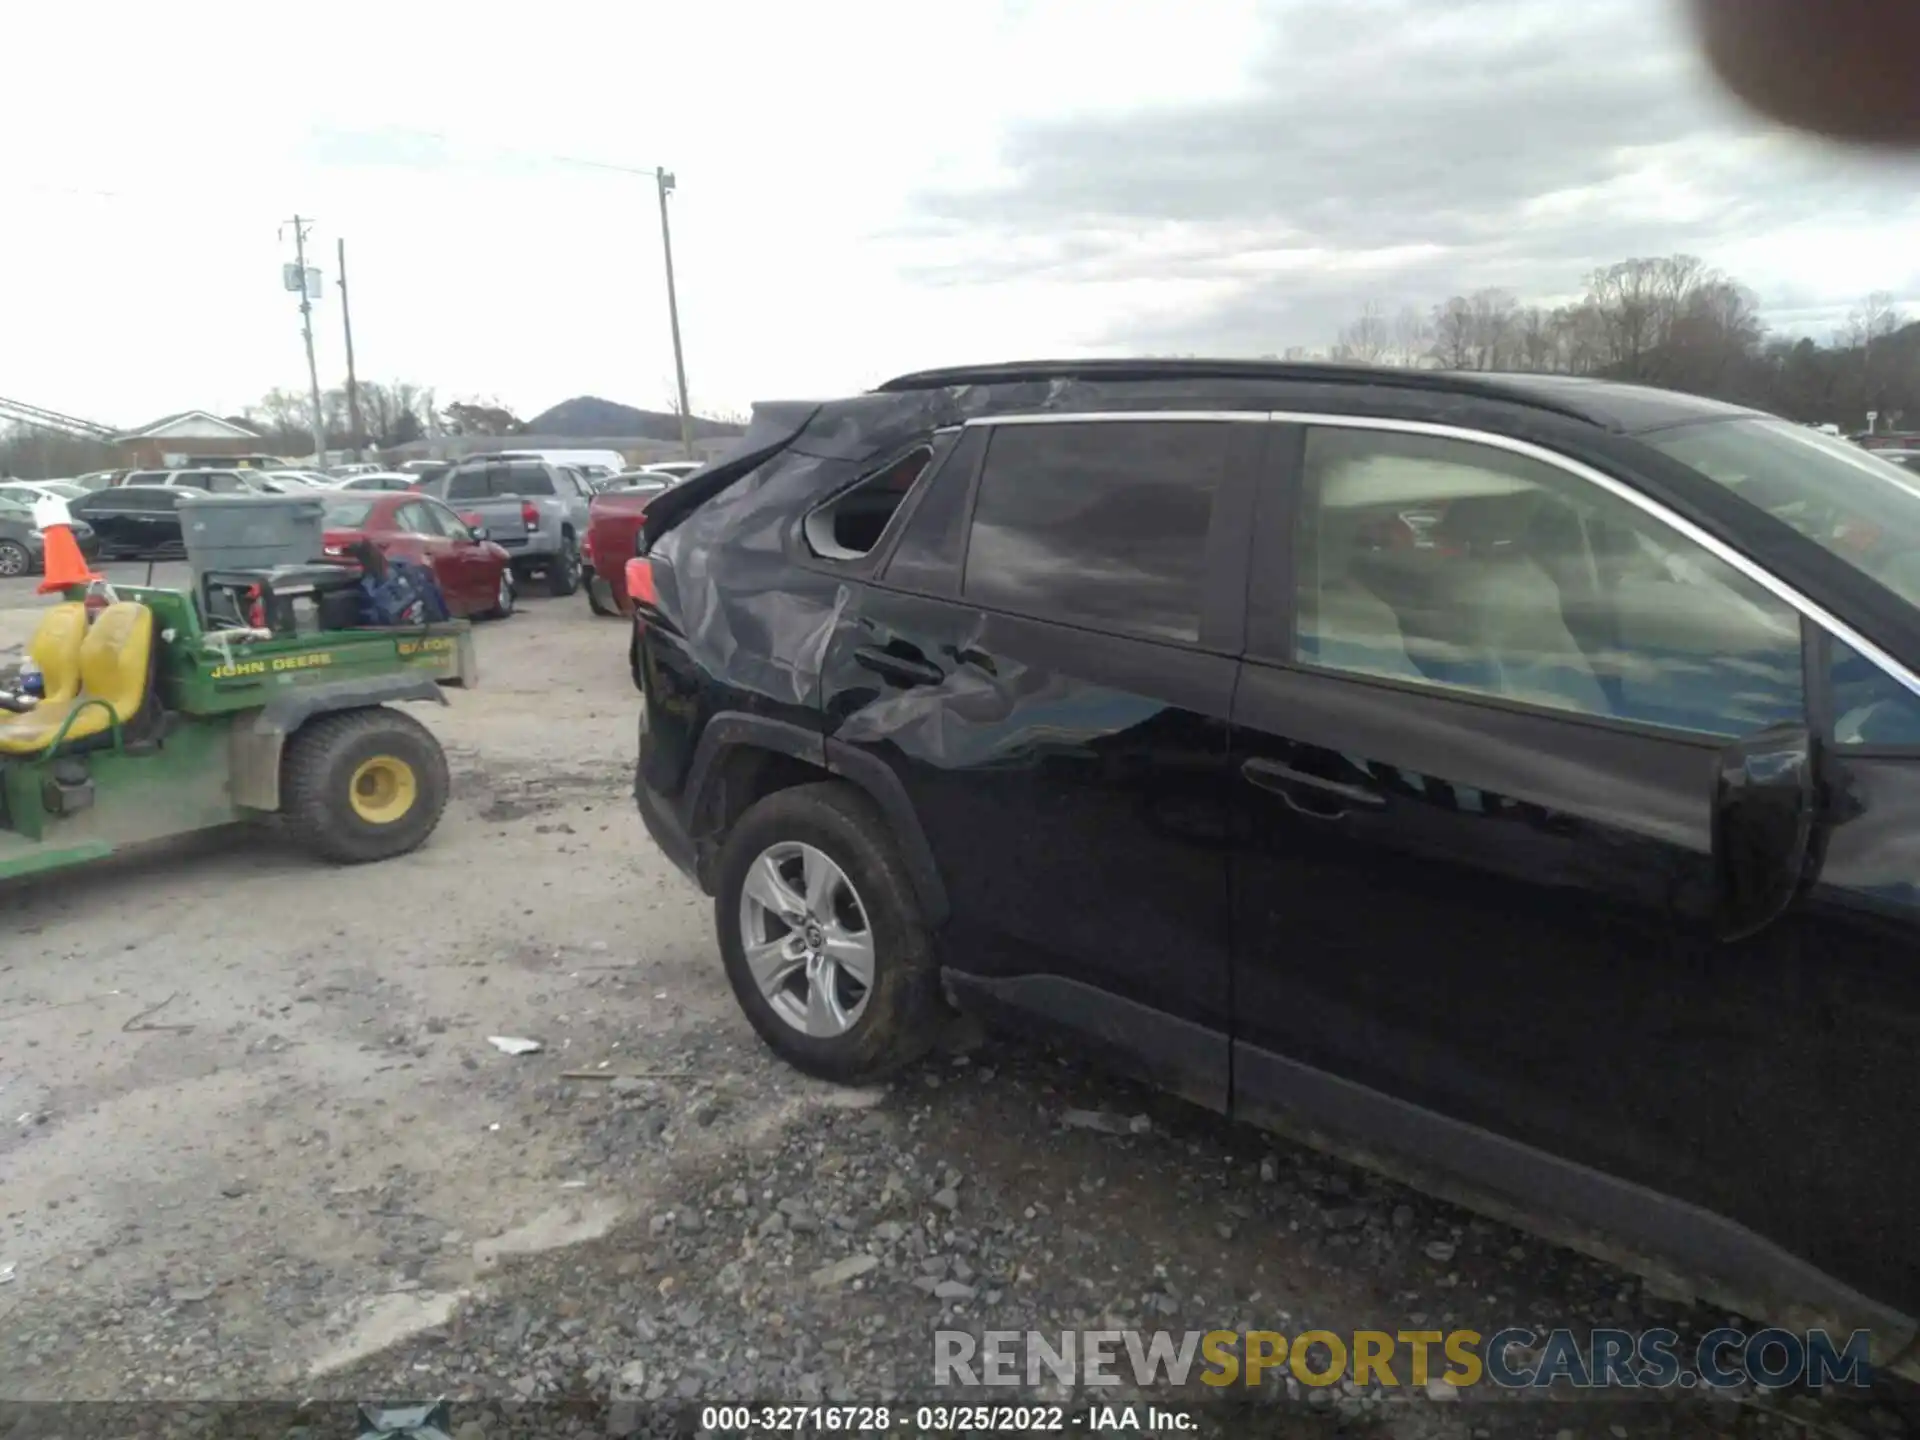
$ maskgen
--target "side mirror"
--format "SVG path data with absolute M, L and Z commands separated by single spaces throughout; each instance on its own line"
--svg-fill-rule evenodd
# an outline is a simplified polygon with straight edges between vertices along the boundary
M 1719 755 L 1716 766 L 1712 814 L 1712 853 L 1716 890 L 1716 928 L 1721 940 L 1737 940 L 1760 930 L 1789 908 L 1803 877 L 1811 847 L 1815 809 L 1815 742 L 1806 726 L 1781 724 L 1730 744 Z
M 484 542 L 490 540 L 490 532 L 484 524 L 473 524 L 468 527 L 474 542 Z

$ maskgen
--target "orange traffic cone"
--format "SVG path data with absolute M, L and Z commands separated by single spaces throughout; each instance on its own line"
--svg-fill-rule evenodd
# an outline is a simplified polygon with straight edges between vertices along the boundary
M 85 584 L 104 578 L 90 570 L 79 548 L 69 524 L 62 523 L 43 527 L 43 561 L 44 579 L 38 587 L 38 593 L 45 594 L 60 592 L 77 585 Z

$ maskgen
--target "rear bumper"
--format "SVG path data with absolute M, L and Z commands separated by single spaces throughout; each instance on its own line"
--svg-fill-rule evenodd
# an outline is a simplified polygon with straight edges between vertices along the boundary
M 636 762 L 634 793 L 643 823 L 650 837 L 673 864 L 704 890 L 705 885 L 699 872 L 696 848 L 669 799 L 647 785 Z

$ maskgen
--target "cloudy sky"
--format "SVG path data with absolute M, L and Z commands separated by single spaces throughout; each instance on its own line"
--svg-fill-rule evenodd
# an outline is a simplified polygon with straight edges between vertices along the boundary
M 8 17 L 9 80 L 1 89 L 0 396 L 122 426 L 185 407 L 232 411 L 305 378 L 295 299 L 279 289 L 294 213 L 317 216 L 311 257 L 330 283 L 315 316 L 323 384 L 344 374 L 334 246 L 346 238 L 360 376 L 432 384 L 442 396 L 496 395 L 525 415 L 578 392 L 663 407 L 673 382 L 653 181 L 575 162 L 675 171 L 674 240 L 690 384 L 697 409 L 742 409 L 757 397 L 845 391 L 920 366 L 1045 353 L 1265 353 L 1323 344 L 1368 300 L 1392 309 L 1491 284 L 1544 300 L 1575 293 L 1585 270 L 1629 255 L 1693 251 L 1753 285 L 1774 325 L 1825 337 L 1865 291 L 1888 289 L 1920 315 L 1920 166 L 1848 155 L 1772 132 L 1732 110 L 1701 73 L 1663 0 L 963 0 L 936 7 L 844 0 L 482 6 L 346 0 L 321 8 L 177 0 L 159 6 L 24 7 Z

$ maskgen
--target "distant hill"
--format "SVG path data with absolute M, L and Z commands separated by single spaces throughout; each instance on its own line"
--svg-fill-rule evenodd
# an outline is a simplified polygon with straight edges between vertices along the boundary
M 681 437 L 678 415 L 668 412 L 645 410 L 591 396 L 580 396 L 561 402 L 526 420 L 526 433 L 559 437 L 626 437 L 678 441 Z M 694 439 L 723 438 L 744 434 L 744 426 L 695 416 L 691 419 Z

